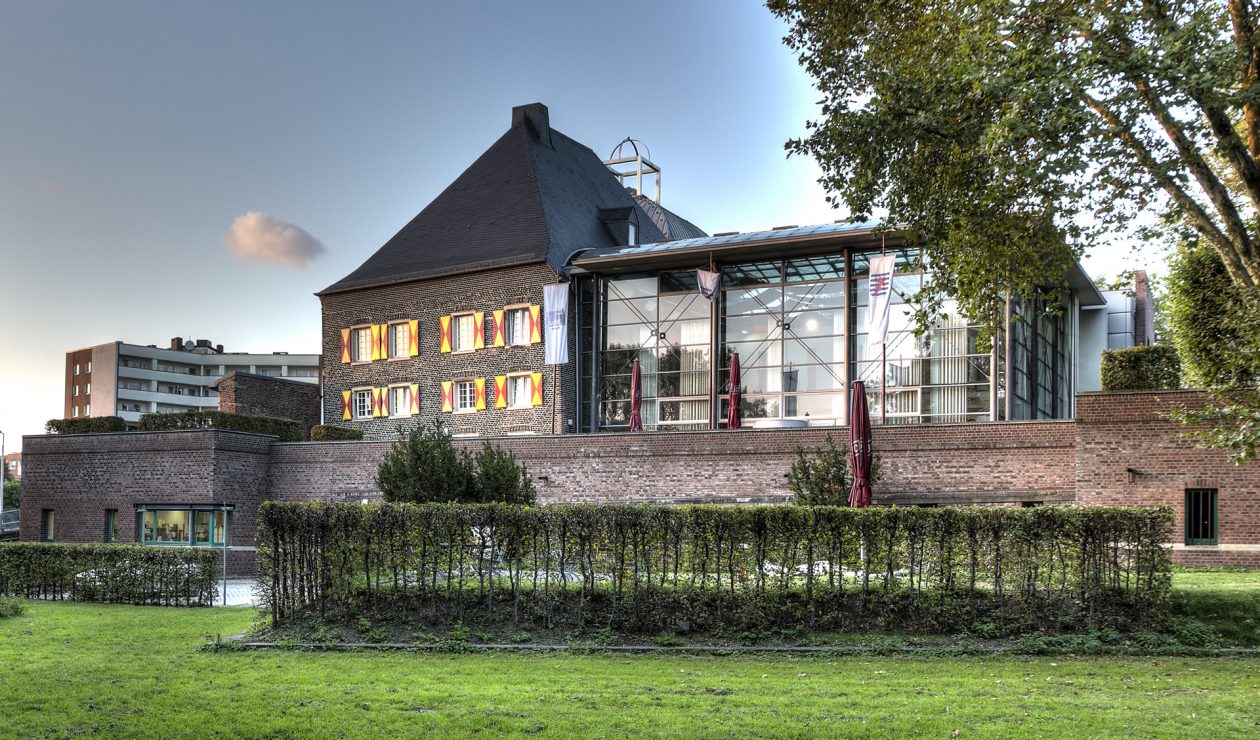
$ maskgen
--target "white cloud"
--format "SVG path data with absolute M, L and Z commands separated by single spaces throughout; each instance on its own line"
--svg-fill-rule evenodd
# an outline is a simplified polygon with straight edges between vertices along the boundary
M 279 264 L 297 267 L 304 267 L 327 252 L 327 247 L 319 240 L 301 228 L 261 212 L 249 211 L 233 220 L 229 233 L 224 235 L 223 240 L 229 251 L 239 259 L 253 261 Z

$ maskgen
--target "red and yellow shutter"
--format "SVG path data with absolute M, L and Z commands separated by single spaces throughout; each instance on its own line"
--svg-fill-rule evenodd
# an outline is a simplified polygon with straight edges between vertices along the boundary
M 341 329 L 342 350 L 341 355 L 341 363 L 351 363 L 351 358 L 350 341 L 351 329 Z
M 484 311 L 475 311 L 473 314 L 473 349 L 483 349 L 485 345 L 484 342 Z
M 342 400 L 342 420 L 350 420 L 352 417 L 352 409 L 351 402 L 352 392 L 348 390 L 341 392 Z
M 441 397 L 441 408 L 442 412 L 449 413 L 453 411 L 453 381 L 441 381 L 442 392 Z
M 543 406 L 543 377 L 542 373 L 531 373 L 531 406 Z
M 486 409 L 486 383 L 484 377 L 479 377 L 475 379 L 475 407 L 478 411 Z
M 451 319 L 451 315 L 445 315 L 440 317 L 440 353 L 450 353 L 452 350 Z
M 390 328 L 388 323 L 380 325 L 381 346 L 380 347 L 380 359 L 385 360 L 389 358 L 389 345 L 390 341 L 389 330 Z
M 408 355 L 414 357 L 419 355 L 419 320 L 409 320 L 409 346 Z
M 530 344 L 540 343 L 542 339 L 541 307 L 536 305 L 529 306 L 530 326 Z
M 495 408 L 506 408 L 508 404 L 507 383 L 507 376 L 501 375 L 495 377 Z
M 410 405 L 409 412 L 411 416 L 417 416 L 420 412 L 420 399 L 419 384 L 410 384 L 409 389 L 409 399 Z
M 383 389 L 375 387 L 371 389 L 372 401 L 372 417 L 380 417 L 384 415 L 383 411 L 384 401 L 382 391 Z
M 375 361 L 381 359 L 381 338 L 380 325 L 374 324 L 370 326 L 371 336 L 371 360 Z
M 501 309 L 492 311 L 492 319 L 493 323 L 492 332 L 493 332 L 492 343 L 492 347 L 501 347 L 505 346 L 505 328 L 504 319 L 505 311 Z

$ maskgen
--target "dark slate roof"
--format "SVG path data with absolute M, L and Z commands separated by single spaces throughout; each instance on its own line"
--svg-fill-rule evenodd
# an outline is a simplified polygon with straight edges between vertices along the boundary
M 708 237 L 707 233 L 689 221 L 668 210 L 655 201 L 641 194 L 635 194 L 633 198 L 663 234 L 666 241 Z
M 557 274 L 575 253 L 592 248 L 612 247 L 618 244 L 600 217 L 600 209 L 633 208 L 638 214 L 640 241 L 663 241 L 666 237 L 592 150 L 550 127 L 546 107 L 538 103 L 513 109 L 513 126 L 432 202 L 351 274 L 317 294 L 321 295 L 513 264 L 545 261 Z

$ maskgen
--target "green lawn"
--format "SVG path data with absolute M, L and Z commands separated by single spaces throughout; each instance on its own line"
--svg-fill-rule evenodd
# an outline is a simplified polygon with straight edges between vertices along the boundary
M 244 631 L 254 619 L 253 611 L 31 603 L 23 616 L 0 620 L 0 736 L 45 734 L 296 736 L 531 734 L 566 736 L 930 735 L 935 736 L 1183 736 L 1208 731 L 1219 737 L 1260 735 L 1260 659 L 888 658 L 697 657 L 677 656 L 247 652 L 197 652 L 207 636 Z
M 1180 568 L 1173 572 L 1173 588 L 1178 591 L 1249 591 L 1260 592 L 1260 570 L 1227 569 L 1215 568 Z

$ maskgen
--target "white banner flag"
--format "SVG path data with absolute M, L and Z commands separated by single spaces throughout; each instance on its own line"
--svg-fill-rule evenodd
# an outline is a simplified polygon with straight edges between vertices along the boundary
M 567 320 L 569 289 L 568 283 L 544 285 L 544 298 L 543 317 L 545 340 L 545 364 L 551 365 L 568 364 L 567 330 Z
M 870 259 L 868 287 L 869 294 L 868 333 L 868 344 L 873 347 L 883 345 L 887 338 L 895 260 L 895 255 L 884 255 Z
M 712 300 L 717 292 L 720 284 L 720 273 L 701 270 L 697 270 L 697 275 L 699 292 L 707 299 Z

